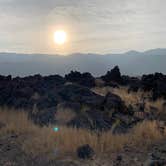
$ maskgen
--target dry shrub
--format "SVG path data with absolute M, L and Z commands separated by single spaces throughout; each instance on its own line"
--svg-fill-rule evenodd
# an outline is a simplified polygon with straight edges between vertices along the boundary
M 159 140 L 163 138 L 160 132 L 156 121 L 145 121 L 141 123 L 136 126 L 127 134 L 113 135 L 111 131 L 99 133 L 95 133 L 91 131 L 84 129 L 69 128 L 65 127 L 59 126 L 59 131 L 54 133 L 53 126 L 41 127 L 37 126 L 28 119 L 26 113 L 12 110 L 0 110 L 0 122 L 6 123 L 6 127 L 0 129 L 0 135 L 11 134 L 17 134 L 21 136 L 17 138 L 24 137 L 21 142 L 22 148 L 26 153 L 35 156 L 41 155 L 49 157 L 75 155 L 76 150 L 80 145 L 88 144 L 95 150 L 96 154 L 108 154 L 111 152 L 119 151 L 126 145 L 135 146 L 142 145 L 145 147 L 154 142 Z

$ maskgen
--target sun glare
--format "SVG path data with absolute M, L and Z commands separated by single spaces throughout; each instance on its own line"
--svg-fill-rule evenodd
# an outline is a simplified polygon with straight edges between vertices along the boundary
M 63 45 L 66 41 L 67 40 L 67 36 L 66 32 L 62 30 L 57 30 L 59 31 L 54 32 L 54 42 L 59 45 Z

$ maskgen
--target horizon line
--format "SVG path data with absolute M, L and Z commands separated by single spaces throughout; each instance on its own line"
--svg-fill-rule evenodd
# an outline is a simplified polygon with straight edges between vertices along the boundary
M 78 54 L 91 55 L 89 54 L 100 55 L 111 55 L 126 54 L 132 52 L 140 53 L 144 53 L 148 51 L 161 50 L 166 50 L 166 48 L 154 48 L 152 49 L 147 49 L 143 51 L 134 50 L 130 50 L 118 53 L 113 53 L 109 52 L 111 53 L 107 53 L 101 54 L 103 53 L 88 52 L 75 52 L 67 54 L 60 54 L 56 53 L 58 54 L 54 53 L 56 54 L 50 53 L 29 53 L 17 52 L 3 51 L 1 52 L 0 50 L 0 54 L 15 54 L 30 55 L 45 55 L 56 56 L 54 55 L 59 56 L 72 56 Z

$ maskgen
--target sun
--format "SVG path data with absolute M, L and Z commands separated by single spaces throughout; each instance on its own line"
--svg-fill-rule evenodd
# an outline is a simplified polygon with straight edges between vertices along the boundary
M 67 40 L 67 33 L 63 30 L 58 30 L 54 32 L 54 42 L 59 45 L 63 45 Z

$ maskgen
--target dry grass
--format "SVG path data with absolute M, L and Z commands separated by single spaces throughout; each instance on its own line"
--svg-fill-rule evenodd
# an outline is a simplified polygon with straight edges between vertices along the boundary
M 157 112 L 158 114 L 162 112 L 166 111 L 165 106 L 164 108 L 164 104 L 166 101 L 163 99 L 158 99 L 158 100 L 151 102 L 153 101 L 147 101 L 146 104 L 146 109 L 149 113 L 153 108 L 157 108 L 159 110 Z
M 97 94 L 102 95 L 100 96 L 105 96 L 108 92 L 112 92 L 113 88 L 107 86 L 103 87 L 99 87 L 99 86 L 94 88 L 91 90 Z
M 103 87 L 105 83 L 102 79 L 98 78 L 96 79 L 95 80 L 95 86 L 98 87 Z
M 123 87 L 119 88 L 120 89 L 115 88 L 113 89 L 113 93 L 117 94 L 119 96 L 123 99 L 121 100 L 124 100 L 127 106 L 130 105 L 134 105 L 141 102 L 143 99 L 144 98 L 148 98 L 150 95 L 150 93 L 146 93 L 141 91 L 135 92 L 131 92 L 129 93 L 127 88 Z
M 113 88 L 109 87 L 97 88 L 99 87 L 95 88 L 94 87 L 93 91 L 98 94 L 105 96 L 107 93 L 111 92 L 121 97 L 124 102 L 125 100 L 126 105 L 133 105 L 140 102 L 143 98 L 146 98 L 150 96 L 150 93 L 146 93 L 141 91 L 135 92 L 130 92 L 129 94 L 128 89 L 127 87 Z
M 134 145 L 145 146 L 151 144 L 158 140 L 162 139 L 162 137 L 165 136 L 165 132 L 163 136 L 162 134 L 159 129 L 158 122 L 156 121 L 145 121 L 141 123 L 134 127 L 131 132 L 131 143 L 136 144 Z
M 68 108 L 64 109 L 62 108 L 58 108 L 56 114 L 55 113 L 55 118 L 58 124 L 63 125 L 68 124 L 66 123 L 73 119 L 76 115 L 76 113 L 72 110 Z
M 131 130 L 129 134 L 113 135 L 110 131 L 97 134 L 90 131 L 89 130 L 72 128 L 63 127 L 59 126 L 60 131 L 56 132 L 53 131 L 53 126 L 46 127 L 40 128 L 42 127 L 37 126 L 28 119 L 26 113 L 12 110 L 4 110 L 0 109 L 0 122 L 7 125 L 0 130 L 0 136 L 8 134 L 17 134 L 24 138 L 21 142 L 22 148 L 27 154 L 32 154 L 33 156 L 44 155 L 50 157 L 55 156 L 75 155 L 76 150 L 78 146 L 85 144 L 89 144 L 95 150 L 96 154 L 108 154 L 111 152 L 120 150 L 126 145 L 130 145 L 134 146 L 138 145 L 142 145 L 145 147 L 154 142 L 159 140 L 163 138 L 163 135 L 159 132 L 157 123 L 154 121 L 146 121 L 138 125 Z
M 151 93 L 149 91 L 149 93 L 141 91 L 135 92 L 128 92 L 128 88 L 126 87 L 115 88 L 107 87 L 99 88 L 101 87 L 97 87 L 91 90 L 95 92 L 96 93 L 104 96 L 109 92 L 111 92 L 121 97 L 121 98 L 125 103 L 128 107 L 130 105 L 135 106 L 140 103 L 144 100 L 145 104 L 145 111 L 148 112 L 152 111 L 153 108 L 156 108 L 158 111 L 158 113 L 163 112 L 165 108 L 164 107 L 163 105 L 166 101 L 163 99 L 162 98 L 155 101 L 150 101 L 149 98 L 151 97 Z
M 9 109 L 0 109 L 0 122 L 4 124 L 5 124 L 5 128 L 2 128 L 0 131 L 0 135 L 10 134 L 14 133 L 15 134 L 26 134 L 30 133 L 31 135 L 31 132 L 36 130 L 37 128 L 28 118 L 27 114 L 22 110 L 17 110 L 17 111 L 13 109 L 7 110 Z

